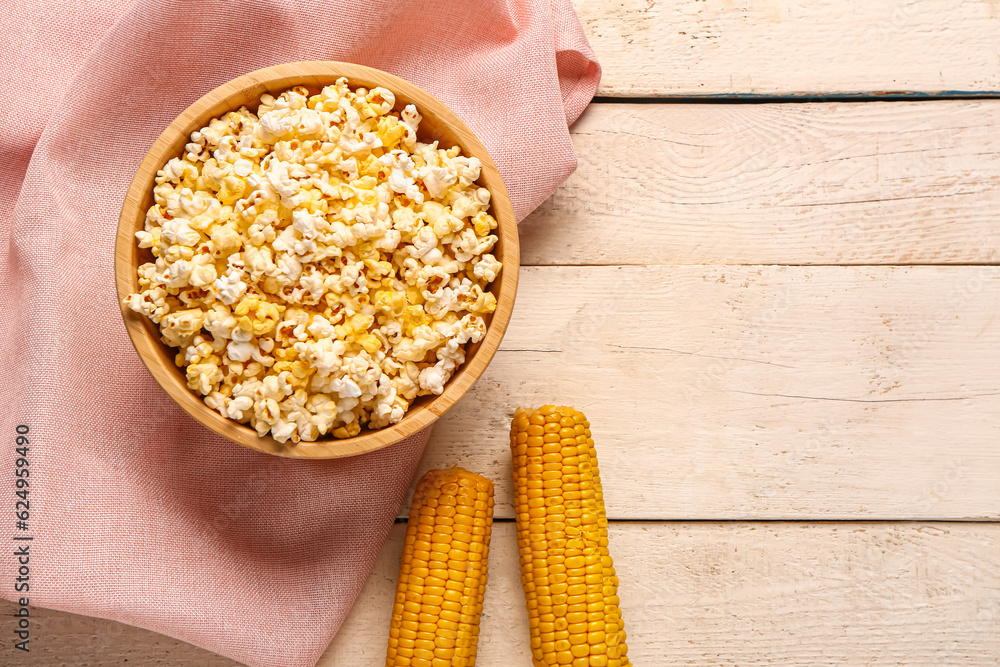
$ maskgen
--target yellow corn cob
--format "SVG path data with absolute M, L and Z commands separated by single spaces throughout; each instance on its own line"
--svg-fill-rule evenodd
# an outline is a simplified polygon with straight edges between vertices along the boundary
M 572 408 L 547 405 L 535 410 L 517 410 L 511 424 L 511 438 L 517 531 L 522 583 L 528 612 L 534 666 L 569 665 L 576 667 L 622 667 L 630 665 L 617 592 L 618 580 L 608 548 L 607 522 L 593 439 L 585 415 Z
M 480 618 L 487 579 L 487 565 L 493 513 L 493 482 L 459 467 L 446 470 L 430 470 L 419 481 L 413 496 L 400 568 L 385 665 L 391 667 L 406 665 L 412 667 L 471 667 L 475 665 Z

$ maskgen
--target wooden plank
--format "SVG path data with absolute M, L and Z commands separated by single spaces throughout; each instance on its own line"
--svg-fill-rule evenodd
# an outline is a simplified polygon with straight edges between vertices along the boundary
M 573 0 L 574 7 L 603 68 L 600 95 L 635 96 L 768 95 L 977 92 L 1000 91 L 1000 73 L 996 59 L 996 44 L 1000 34 L 1000 5 L 995 1 L 958 0 L 945 3 L 932 0 L 815 0 L 807 3 L 796 0 L 670 2 L 666 0 Z
M 555 402 L 576 406 L 588 414 L 598 447 L 609 517 L 648 519 L 1000 519 L 1000 406 L 1000 267 L 528 267 L 523 269 L 515 312 L 500 352 L 473 390 L 438 423 L 419 470 L 459 464 L 497 481 L 497 516 L 512 517 L 508 429 L 513 408 Z
M 521 225 L 523 264 L 899 264 L 1000 262 L 1000 100 L 966 101 L 724 105 L 698 104 L 593 104 L 571 130 L 579 161 L 578 171 Z
M 629 637 L 629 654 L 637 665 L 692 664 L 859 664 L 994 665 L 1000 648 L 1000 524 L 807 524 L 632 523 L 611 525 L 611 546 L 621 582 L 620 594 Z M 230 667 L 238 664 L 180 642 L 121 624 L 35 609 L 37 648 L 25 665 L 104 666 L 128 663 Z M 513 523 L 495 524 L 478 664 L 482 667 L 529 667 L 526 614 L 519 583 Z M 405 526 L 397 524 L 349 618 L 318 665 L 381 666 Z M 7 615 L 14 607 L 4 600 L 0 613 Z

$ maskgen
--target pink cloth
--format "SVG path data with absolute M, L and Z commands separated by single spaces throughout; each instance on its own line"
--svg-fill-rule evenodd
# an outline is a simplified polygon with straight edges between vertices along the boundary
M 567 128 L 594 95 L 600 72 L 568 0 L 506 1 L 386 0 L 155 1 L 69 0 L 54 10 L 45 3 L 6 6 L 0 34 L 0 300 L 0 430 L 5 446 L 0 464 L 0 488 L 6 489 L 0 512 L 0 594 L 11 600 L 27 594 L 32 604 L 113 619 L 165 633 L 255 666 L 298 666 L 315 664 L 352 605 L 393 522 L 427 440 L 427 432 L 385 450 L 348 460 L 308 462 L 261 455 L 215 437 L 181 412 L 163 393 L 141 364 L 125 334 L 114 289 L 112 252 L 118 212 L 128 183 L 144 152 L 167 124 L 196 98 L 238 75 L 270 65 L 297 60 L 346 60 L 381 68 L 415 82 L 443 100 L 478 133 L 502 171 L 520 220 L 572 173 L 576 163 Z M 15 425 L 30 426 L 30 519 L 27 533 L 14 528 Z M 14 592 L 17 563 L 10 555 L 13 535 L 33 535 L 29 594 Z

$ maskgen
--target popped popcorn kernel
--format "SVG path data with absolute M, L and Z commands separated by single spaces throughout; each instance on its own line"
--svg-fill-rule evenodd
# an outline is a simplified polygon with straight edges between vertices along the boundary
M 395 93 L 380 87 L 351 89 L 343 77 L 315 94 L 300 85 L 277 95 L 263 94 L 255 112 L 244 107 L 212 120 L 190 136 L 190 142 L 158 172 L 143 230 L 135 234 L 138 247 L 149 251 L 155 259 L 138 267 L 139 291 L 128 296 L 122 304 L 158 324 L 163 342 L 177 349 L 175 364 L 184 369 L 188 387 L 220 414 L 283 442 L 313 441 L 323 437 L 345 438 L 399 422 L 417 396 L 440 394 L 465 357 L 465 345 L 481 341 L 487 331 L 484 317 L 497 307 L 489 287 L 503 267 L 493 253 L 498 223 L 489 213 L 491 193 L 477 184 L 483 164 L 454 147 L 419 142 L 420 112 L 410 104 L 397 113 Z

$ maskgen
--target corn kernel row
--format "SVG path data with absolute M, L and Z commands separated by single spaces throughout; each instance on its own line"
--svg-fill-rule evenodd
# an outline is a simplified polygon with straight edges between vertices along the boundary
M 491 534 L 493 509 L 493 485 L 490 480 L 460 468 L 431 470 L 420 479 L 414 493 L 401 562 L 385 663 L 386 667 L 475 667 L 480 620 L 487 578 L 488 553 Z
M 517 531 L 522 583 L 528 610 L 533 664 L 537 667 L 549 665 L 571 665 L 575 667 L 624 667 L 628 664 L 626 637 L 617 594 L 618 581 L 608 547 L 607 520 L 593 439 L 585 416 L 569 407 L 544 406 L 536 410 L 518 410 L 512 422 L 511 433 Z

